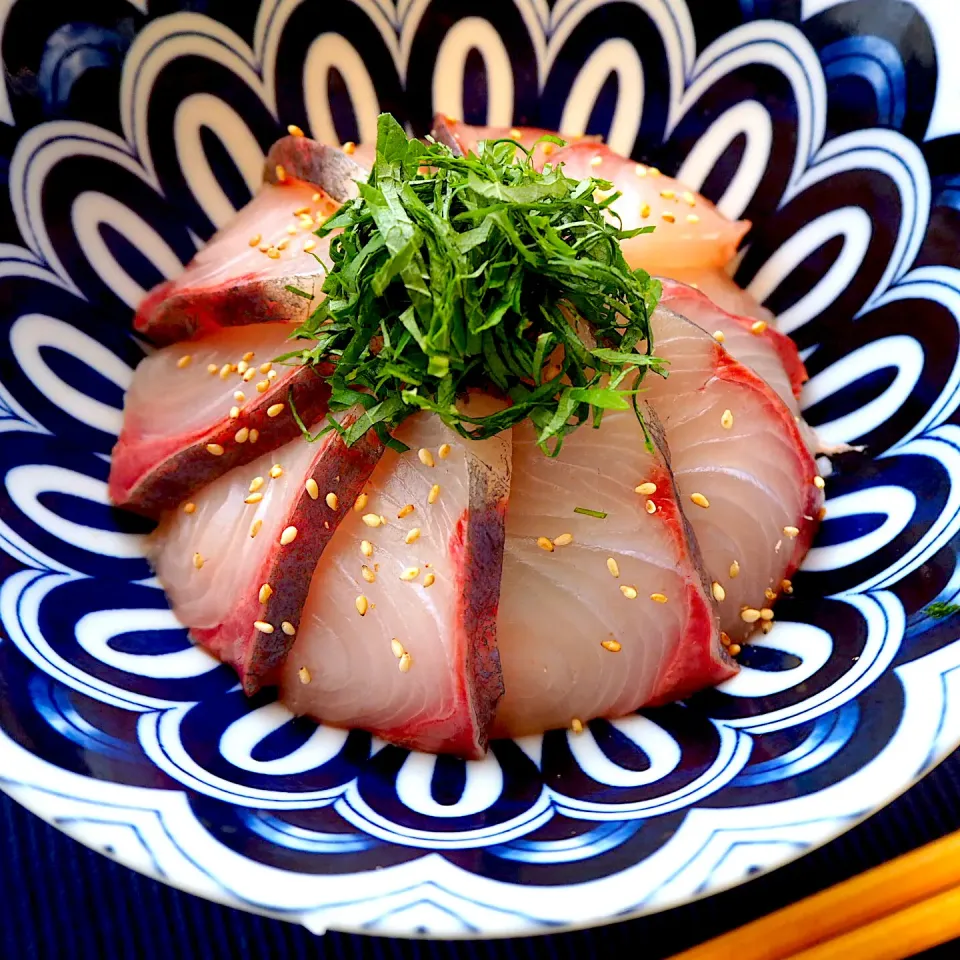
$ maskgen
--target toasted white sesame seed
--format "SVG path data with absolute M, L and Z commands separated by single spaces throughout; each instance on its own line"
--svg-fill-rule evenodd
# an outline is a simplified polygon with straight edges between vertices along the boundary
M 266 253 L 269 258 L 274 259 L 279 259 L 280 255 L 279 243 L 277 246 L 269 247 Z
M 768 622 L 774 620 L 774 611 L 770 608 L 765 608 L 760 609 L 760 618 L 764 621 Z
M 428 494 L 428 504 L 434 504 L 439 497 L 441 489 L 439 484 L 434 484 L 431 488 Z
M 613 577 L 618 578 L 620 575 L 619 566 L 615 558 L 609 556 L 606 561 L 606 565 L 608 570 Z
M 721 344 L 725 342 L 725 336 L 722 330 L 717 330 L 712 334 L 715 341 Z
M 788 594 L 793 594 L 793 588 L 792 581 L 788 579 L 782 579 L 780 585 L 781 589 Z
M 751 324 L 750 331 L 755 335 L 762 335 L 767 329 L 768 324 L 762 320 L 758 320 Z
M 645 504 L 645 509 L 648 514 L 652 515 L 657 512 L 657 507 L 653 500 L 647 500 Z
M 376 574 L 370 567 L 365 564 L 361 566 L 361 575 L 364 580 L 369 583 L 372 583 L 376 581 Z
M 415 508 L 413 504 L 408 503 L 399 509 L 397 513 L 397 519 L 403 519 L 410 514 L 414 512 Z
M 329 509 L 333 510 L 337 510 L 339 505 L 339 500 L 337 495 L 332 492 L 328 492 L 325 497 L 325 502 Z
M 686 220 L 688 223 L 695 224 L 699 222 L 700 218 L 697 214 L 690 213 L 686 216 Z
M 255 368 L 251 368 L 246 371 L 246 373 L 242 375 L 243 382 L 250 382 L 256 374 Z
M 446 459 L 450 455 L 452 448 L 450 444 L 446 443 L 440 445 L 438 449 L 438 455 L 441 460 Z
M 269 387 L 269 380 L 261 380 L 256 385 L 256 389 L 258 393 L 264 393 Z
M 267 408 L 267 417 L 274 418 L 281 414 L 285 408 L 285 403 L 276 403 Z
M 192 356 L 188 354 L 180 357 L 177 362 L 177 367 L 181 369 L 185 368 L 191 364 L 192 360 Z
M 293 542 L 296 538 L 298 534 L 298 529 L 294 526 L 287 526 L 282 532 L 280 538 L 280 544 L 285 546 Z
M 288 235 L 292 236 L 297 233 L 297 227 L 295 224 L 291 224 L 286 227 L 286 231 Z M 279 243 L 277 247 L 282 249 Z
M 251 428 L 249 434 L 249 442 L 252 444 L 257 444 L 259 437 L 259 430 L 255 428 Z
M 757 622 L 761 617 L 760 610 L 748 607 L 741 611 L 740 617 L 745 623 L 749 623 L 751 624 Z
M 260 365 L 258 369 L 261 374 L 267 374 L 272 368 L 272 361 L 266 361 Z
M 230 375 L 233 371 L 231 364 L 225 364 L 220 367 L 219 375 L 222 380 L 226 380 Z
M 813 482 L 816 487 L 821 490 L 825 488 L 825 480 L 819 475 L 815 477 Z
M 668 602 L 667 596 L 661 593 L 653 593 L 649 596 L 651 600 L 657 603 L 664 604 Z
M 238 374 L 244 374 L 249 368 L 249 364 L 246 360 L 241 360 L 237 365 L 237 370 Z
M 564 533 L 554 538 L 553 542 L 555 547 L 561 547 L 569 545 L 574 542 L 574 536 L 570 533 Z
M 731 643 L 731 639 L 727 633 L 720 631 L 720 639 L 723 646 L 728 647 Z
M 647 174 L 647 169 L 644 165 L 640 164 L 636 164 L 634 168 L 634 172 L 637 177 L 645 177 Z
M 739 644 L 731 644 L 728 648 L 728 653 L 732 656 L 736 656 L 740 653 L 742 648 Z
M 316 241 L 312 238 L 303 243 L 303 251 L 308 253 L 312 251 L 316 246 Z
M 215 456 L 220 456 L 224 453 L 224 449 L 222 445 L 215 443 L 208 443 L 206 447 L 207 452 Z
M 641 217 L 645 219 L 649 217 L 651 213 L 651 206 L 647 203 L 642 203 L 640 209 L 640 213 Z
M 195 513 L 196 509 L 196 504 L 192 502 L 188 502 L 184 504 L 183 508 L 183 512 L 189 515 Z
M 266 604 L 274 592 L 272 587 L 268 582 L 261 585 L 258 594 L 259 603 Z
M 242 427 L 234 434 L 234 440 L 238 443 L 245 443 L 249 439 L 251 431 L 246 427 Z
M 799 534 L 799 529 L 794 526 L 789 525 L 784 527 L 783 528 L 783 533 L 785 537 L 792 538 L 796 538 Z
M 287 125 L 288 134 L 292 136 L 299 137 L 304 137 L 304 131 L 298 126 L 294 124 Z
M 424 588 L 428 588 L 434 584 L 436 579 L 435 575 L 431 572 L 426 574 L 424 578 L 423 583 Z
M 421 533 L 421 529 L 417 527 L 413 528 L 406 534 L 404 539 L 406 544 L 412 544 L 419 540 Z
M 764 591 L 765 598 L 771 601 L 775 600 L 777 595 L 771 588 L 767 587 Z
M 416 579 L 420 573 L 420 568 L 415 566 L 413 567 L 409 567 L 402 571 L 399 578 L 404 581 L 411 581 Z
M 249 535 L 252 538 L 256 537 L 259 532 L 261 528 L 263 523 L 262 519 L 259 518 L 254 520 L 251 526 Z
M 246 398 L 245 395 L 242 391 L 236 391 L 233 396 L 233 399 L 239 404 L 244 403 Z
M 317 482 L 313 477 L 308 477 L 304 485 L 307 493 L 312 500 L 317 500 L 319 496 L 319 488 Z
M 406 652 L 399 658 L 398 667 L 401 673 L 409 672 L 412 666 L 413 659 L 410 653 Z
M 322 199 L 322 195 L 319 191 L 312 194 L 312 202 L 317 203 Z
M 432 452 L 426 448 L 420 448 L 418 451 L 418 456 L 421 463 L 428 467 L 434 467 L 435 463 Z
M 709 501 L 702 493 L 693 493 L 690 497 L 691 502 L 700 507 L 705 509 L 710 507 Z
M 719 582 L 715 581 L 712 584 L 712 592 L 715 599 L 719 602 L 725 601 L 725 590 Z
M 589 162 L 591 167 L 597 167 L 601 165 L 603 161 L 603 157 L 600 155 L 594 155 Z
M 644 482 L 634 488 L 635 493 L 645 496 L 649 496 L 657 492 L 657 487 L 655 483 L 651 482 Z
M 256 247 L 260 244 L 261 240 L 261 234 L 258 233 L 249 238 L 248 243 L 249 247 Z
M 551 540 L 546 537 L 542 536 L 537 538 L 536 542 L 538 547 L 547 552 L 554 552 L 554 546 Z
M 601 642 L 601 646 L 610 652 L 616 653 L 621 651 L 622 645 L 614 639 L 608 639 Z
M 584 728 L 582 721 L 578 718 L 574 717 L 571 721 L 570 726 L 573 733 L 578 735 L 582 733 Z
M 370 541 L 366 540 L 362 540 L 360 546 L 361 552 L 364 556 L 368 558 L 372 556 L 374 551 L 373 545 Z
M 294 636 L 296 632 L 295 626 L 289 621 L 283 621 L 281 624 L 281 629 L 284 634 L 288 636 Z
M 205 561 L 203 556 L 199 553 L 194 553 L 192 559 L 193 566 L 198 570 L 202 568 Z
M 365 616 L 369 608 L 369 602 L 365 596 L 361 595 L 355 599 L 355 606 L 360 616 Z
M 369 499 L 367 493 L 362 493 L 356 498 L 353 509 L 358 512 L 362 511 L 366 506 Z
M 212 364 L 208 364 L 207 369 L 208 374 L 213 375 L 217 373 L 219 369 L 216 364 L 210 363 Z
M 278 181 L 282 183 L 286 181 L 286 172 L 283 166 L 278 164 L 275 168 L 275 176 Z
M 271 468 L 269 472 L 270 478 L 277 479 L 282 476 L 283 472 L 283 467 L 279 464 L 274 464 Z
M 732 428 L 734 422 L 734 418 L 731 410 L 725 409 L 721 417 L 721 425 L 724 429 L 728 430 Z
M 738 561 L 734 560 L 730 565 L 729 570 L 729 574 L 730 578 L 736 578 L 739 574 L 740 570 L 740 566 Z
M 665 199 L 671 199 L 675 198 L 675 191 L 671 189 L 665 189 L 660 191 L 660 196 Z
M 381 519 L 378 515 L 371 513 L 363 515 L 362 519 L 364 524 L 372 528 L 376 528 L 381 526 Z
M 260 491 L 248 494 L 244 501 L 247 504 L 256 504 L 263 500 L 263 495 Z
M 661 216 L 664 221 L 668 223 L 674 223 L 676 219 L 675 215 L 670 212 L 666 211 L 662 212 Z
M 238 406 L 232 406 L 229 412 L 229 419 L 235 419 L 239 418 L 240 414 L 240 410 Z
M 628 599 L 637 599 L 638 593 L 635 587 L 626 585 L 621 585 L 619 589 L 622 594 Z
M 305 666 L 299 669 L 298 673 L 298 677 L 301 684 L 306 685 L 310 684 L 312 679 L 311 674 L 308 668 Z
M 269 622 L 258 620 L 254 622 L 254 628 L 261 633 L 270 634 L 274 633 L 275 628 Z

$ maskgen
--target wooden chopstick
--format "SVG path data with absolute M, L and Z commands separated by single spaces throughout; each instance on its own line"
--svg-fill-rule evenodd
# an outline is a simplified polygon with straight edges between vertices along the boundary
M 835 960 L 893 960 L 911 953 L 896 952 L 900 944 L 927 943 L 911 948 L 915 952 L 960 936 L 960 889 L 960 857 L 960 831 L 934 842 L 772 914 L 677 955 L 671 960 Z M 845 953 L 829 952 L 845 943 Z M 929 934 L 920 929 L 921 924 L 929 924 Z M 880 945 L 894 952 L 876 952 Z M 924 936 L 939 938 L 926 943 Z

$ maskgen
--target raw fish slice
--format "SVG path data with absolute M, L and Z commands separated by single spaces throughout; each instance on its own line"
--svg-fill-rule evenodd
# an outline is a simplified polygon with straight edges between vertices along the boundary
M 157 344 L 166 344 L 203 335 L 223 327 L 271 321 L 303 322 L 320 300 L 330 240 L 314 237 L 315 228 L 350 195 L 353 179 L 366 174 L 344 154 L 303 137 L 287 137 L 275 144 L 268 156 L 265 182 L 254 198 L 196 254 L 180 276 L 155 286 L 139 306 L 134 327 Z M 307 295 L 290 292 L 290 285 Z
M 722 267 L 733 257 L 741 240 L 751 227 L 748 221 L 731 221 L 722 215 L 712 203 L 680 182 L 659 172 L 656 168 L 637 163 L 614 152 L 602 144 L 579 142 L 558 150 L 549 157 L 550 164 L 563 165 L 566 176 L 579 180 L 592 176 L 612 182 L 622 196 L 612 204 L 625 229 L 655 225 L 655 232 L 623 241 L 621 245 L 625 259 L 634 268 L 641 267 L 649 272 L 672 276 L 675 268 L 706 267 Z
M 514 428 L 514 465 L 499 613 L 499 644 L 506 692 L 496 714 L 495 736 L 519 736 L 600 716 L 616 718 L 647 704 L 673 700 L 731 677 L 737 668 L 721 647 L 716 609 L 702 571 L 698 549 L 681 510 L 656 416 L 646 407 L 645 415 L 656 445 L 648 452 L 643 431 L 633 412 L 607 411 L 598 430 L 583 427 L 566 439 L 558 459 L 548 459 L 536 445 L 534 429 L 527 423 Z M 573 513 L 578 505 L 607 513 L 605 520 Z M 656 488 L 644 496 L 634 491 L 643 482 Z M 542 537 L 556 544 L 551 551 L 543 549 L 544 542 Z M 621 588 L 637 590 L 632 600 Z
M 789 410 L 764 381 L 733 358 L 711 336 L 686 319 L 661 307 L 652 316 L 655 352 L 670 362 L 667 379 L 649 376 L 644 380 L 645 395 L 663 423 L 676 481 L 687 516 L 696 534 L 708 576 L 721 585 L 726 597 L 720 604 L 721 627 L 734 641 L 745 637 L 766 613 L 741 615 L 744 608 L 754 612 L 768 610 L 810 547 L 824 497 L 815 484 L 817 469 Z M 706 507 L 697 505 L 697 494 L 705 498 Z
M 583 142 L 600 143 L 600 137 L 579 135 L 565 136 L 549 130 L 533 127 L 514 127 L 472 126 L 438 114 L 434 119 L 432 134 L 440 142 L 445 144 L 461 155 L 476 153 L 480 140 L 513 139 L 528 149 L 544 135 L 560 136 L 570 142 Z M 534 151 L 534 161 L 539 167 L 559 148 L 553 144 L 542 144 Z
M 484 441 L 463 440 L 432 414 L 418 414 L 404 423 L 396 435 L 413 449 L 400 455 L 388 450 L 366 488 L 370 500 L 361 510 L 348 515 L 316 570 L 295 645 L 280 676 L 281 699 L 293 710 L 340 726 L 365 728 L 390 741 L 410 748 L 477 758 L 483 755 L 494 708 L 503 691 L 496 645 L 496 617 L 510 471 L 509 433 Z M 373 528 L 364 523 L 363 515 L 384 516 L 387 524 Z M 435 466 L 427 466 L 417 456 L 420 449 L 430 450 Z M 364 615 L 358 611 L 359 596 L 369 604 Z M 371 557 L 361 551 L 364 540 L 373 546 Z M 441 460 L 440 445 L 449 444 L 450 454 Z M 429 503 L 432 486 L 440 486 L 434 503 Z M 474 397 L 470 407 L 489 401 Z
M 270 682 L 292 646 L 311 578 L 319 558 L 379 460 L 383 447 L 373 431 L 348 449 L 336 432 L 332 431 L 311 444 L 302 436 L 253 462 L 229 472 L 197 494 L 192 515 L 179 510 L 168 512 L 151 538 L 148 553 L 177 618 L 190 628 L 191 637 L 236 669 L 248 695 Z M 342 424 L 349 425 L 356 413 L 340 416 Z M 337 500 L 327 500 L 329 491 L 337 494 Z
M 766 321 L 771 324 L 775 323 L 775 316 L 771 311 L 762 305 L 748 292 L 737 285 L 724 269 L 719 267 L 683 268 L 672 267 L 662 271 L 664 275 L 676 280 L 696 287 L 723 309 L 733 314 Z
M 765 322 L 727 312 L 715 304 L 701 291 L 683 283 L 662 279 L 663 292 L 660 301 L 664 307 L 689 319 L 708 332 L 722 332 L 722 344 L 734 358 L 751 369 L 770 385 L 795 415 L 799 412 L 797 401 L 804 383 L 808 377 L 794 341 Z
M 290 335 L 296 327 L 285 324 L 263 324 L 249 329 L 229 328 L 197 341 L 163 348 L 140 362 L 126 396 L 123 427 L 112 455 L 108 492 L 114 504 L 151 515 L 175 506 L 218 477 L 301 434 L 290 410 L 290 392 L 297 412 L 309 422 L 324 415 L 330 390 L 314 367 L 271 365 L 270 360 L 291 351 Z

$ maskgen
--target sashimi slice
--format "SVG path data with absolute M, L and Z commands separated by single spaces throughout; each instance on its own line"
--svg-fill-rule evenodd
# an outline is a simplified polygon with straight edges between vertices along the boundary
M 335 725 L 365 728 L 387 740 L 410 748 L 477 758 L 483 755 L 494 708 L 503 691 L 496 645 L 496 622 L 510 466 L 509 432 L 485 441 L 463 440 L 432 414 L 417 414 L 402 425 L 396 435 L 413 449 L 405 455 L 388 451 L 365 488 L 370 497 L 364 506 L 348 515 L 316 570 L 295 644 L 279 679 L 282 699 L 293 710 Z M 478 411 L 485 398 L 473 398 L 470 412 Z M 382 516 L 387 523 L 371 527 L 368 522 Z
M 330 392 L 319 371 L 312 367 L 272 365 L 272 359 L 291 351 L 290 335 L 296 327 L 286 324 L 263 324 L 248 329 L 228 328 L 192 343 L 166 347 L 145 358 L 137 368 L 125 399 L 123 428 L 112 455 L 108 494 L 114 504 L 151 515 L 175 506 L 218 477 L 299 436 L 300 430 L 292 414 L 290 394 L 297 413 L 309 422 L 324 415 Z
M 795 415 L 799 411 L 796 399 L 808 377 L 795 343 L 787 336 L 765 322 L 729 312 L 720 307 L 701 291 L 686 284 L 661 278 L 663 291 L 659 302 L 666 308 L 684 316 L 708 332 L 719 332 L 723 335 L 722 344 L 733 357 L 750 368 L 772 387 Z
M 583 427 L 567 438 L 557 459 L 548 459 L 536 445 L 534 429 L 528 423 L 514 428 L 514 467 L 499 615 L 499 644 L 506 692 L 496 714 L 495 735 L 520 736 L 601 716 L 615 719 L 644 705 L 677 699 L 732 676 L 737 668 L 721 646 L 717 614 L 700 562 L 698 549 L 680 508 L 665 447 L 655 415 L 646 406 L 645 415 L 655 442 L 653 450 L 647 450 L 643 430 L 632 411 L 607 411 L 598 430 Z M 574 513 L 578 506 L 606 513 L 603 519 Z M 643 483 L 644 495 L 634 492 Z
M 764 380 L 735 359 L 707 333 L 688 320 L 659 306 L 652 316 L 655 352 L 670 362 L 668 378 L 646 377 L 644 395 L 663 422 L 675 478 L 685 511 L 697 538 L 709 578 L 719 585 L 721 627 L 734 641 L 744 638 L 761 622 L 772 617 L 771 605 L 808 550 L 817 526 L 823 501 L 815 461 L 805 445 L 793 415 Z
M 303 322 L 320 300 L 330 240 L 314 237 L 315 228 L 351 194 L 354 179 L 366 176 L 363 170 L 340 152 L 303 137 L 285 137 L 271 148 L 265 168 L 265 182 L 254 198 L 196 254 L 181 275 L 154 288 L 139 305 L 134 324 L 136 329 L 157 344 L 167 344 L 203 335 L 220 328 L 268 321 Z
M 571 144 L 550 154 L 550 164 L 563 164 L 564 174 L 579 181 L 591 176 L 611 182 L 622 195 L 612 205 L 625 230 L 646 226 L 656 226 L 655 232 L 623 241 L 621 245 L 625 258 L 632 268 L 641 267 L 649 272 L 672 276 L 675 269 L 698 267 L 722 267 L 733 257 L 741 240 L 751 227 L 749 221 L 732 221 L 722 215 L 710 201 L 653 167 L 637 163 L 614 152 L 603 144 L 581 142 Z
M 314 568 L 378 461 L 384 447 L 372 431 L 349 449 L 334 430 L 312 443 L 302 437 L 219 478 L 196 495 L 194 512 L 169 511 L 150 538 L 148 555 L 177 618 L 189 628 L 192 638 L 235 668 L 248 695 L 272 680 L 294 642 Z M 341 415 L 341 422 L 348 426 L 354 415 Z

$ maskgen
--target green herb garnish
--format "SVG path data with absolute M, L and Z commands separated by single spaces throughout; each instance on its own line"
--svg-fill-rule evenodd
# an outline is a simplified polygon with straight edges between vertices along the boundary
M 960 612 L 960 605 L 941 601 L 937 601 L 929 605 L 924 612 L 933 619 L 943 619 L 959 612 Z
M 608 512 L 594 510 L 583 507 L 575 507 L 573 513 L 600 519 L 604 519 L 608 516 Z
M 332 264 L 324 283 L 325 300 L 296 334 L 315 343 L 301 353 L 306 363 L 333 363 L 331 413 L 362 403 L 366 412 L 342 435 L 349 445 L 373 428 L 386 440 L 391 430 L 416 410 L 431 410 L 467 438 L 486 439 L 529 417 L 538 429 L 538 442 L 549 455 L 557 455 L 566 435 L 590 419 L 597 427 L 605 410 L 634 408 L 642 423 L 636 392 L 648 369 L 665 376 L 664 362 L 653 355 L 649 315 L 658 301 L 661 285 L 642 270 L 631 271 L 620 252 L 619 241 L 653 229 L 620 230 L 609 211 L 619 193 L 596 199 L 613 185 L 600 179 L 572 180 L 555 168 L 534 169 L 530 152 L 511 140 L 482 143 L 478 156 L 457 157 L 446 146 L 409 139 L 392 115 L 379 117 L 375 164 L 357 199 L 346 204 L 316 232 L 322 237 L 339 230 L 329 247 Z M 456 398 L 471 387 L 499 393 L 510 405 L 488 416 L 470 417 L 457 410 Z M 592 350 L 574 331 L 581 322 L 599 347 Z M 563 145 L 557 137 L 544 136 L 542 140 Z

